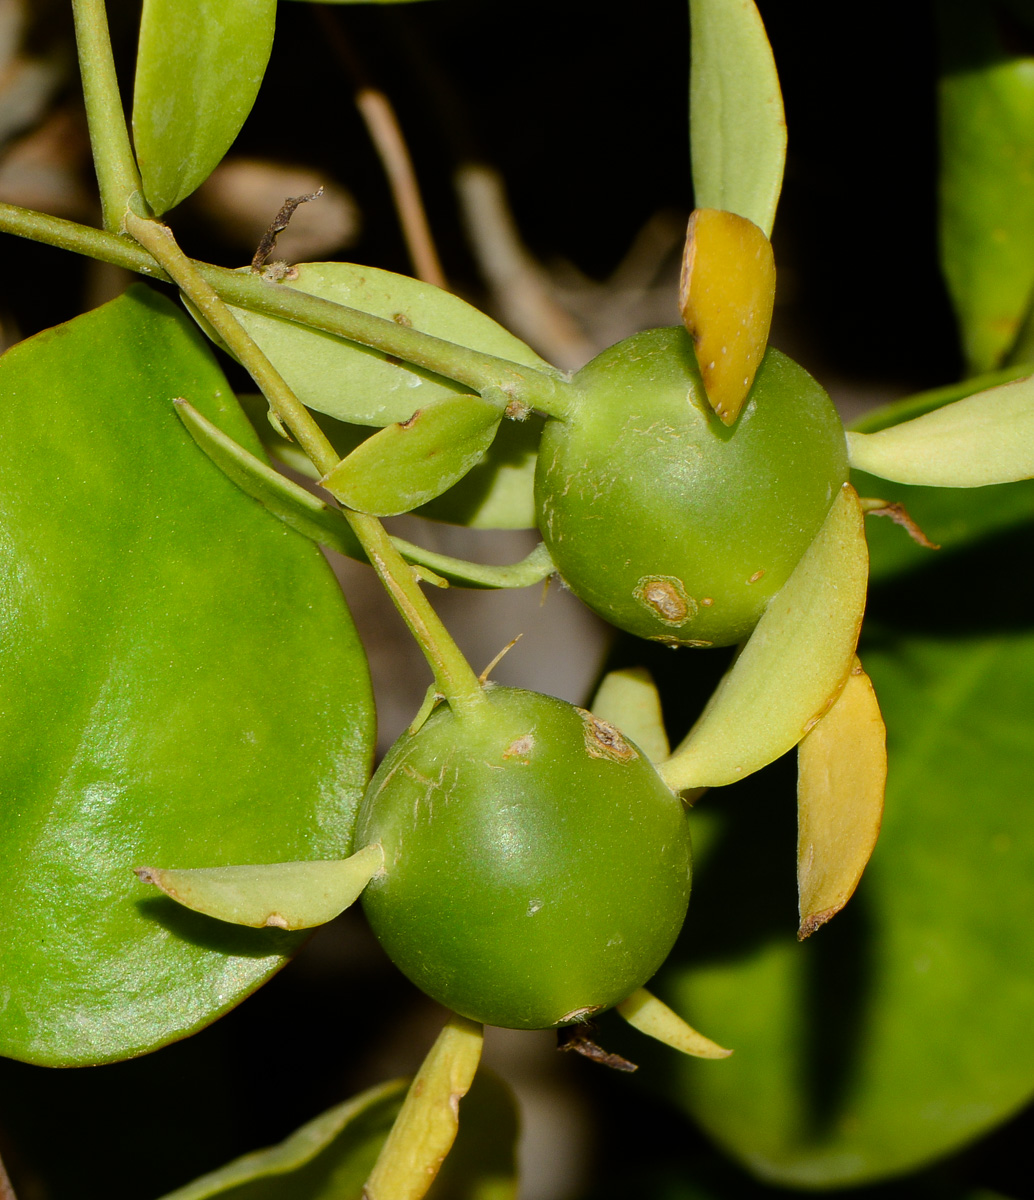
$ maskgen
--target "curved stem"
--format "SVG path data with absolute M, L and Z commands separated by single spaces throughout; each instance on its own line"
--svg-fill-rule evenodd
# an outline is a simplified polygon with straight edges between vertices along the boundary
M 93 158 L 100 191 L 105 229 L 113 233 L 119 232 L 123 213 L 130 196 L 142 186 L 127 130 L 113 59 L 104 0 L 72 0 L 78 55 Z
M 168 227 L 128 209 L 124 218 L 126 230 L 145 247 L 200 311 L 256 381 L 277 417 L 286 425 L 322 476 L 328 473 L 340 459 L 325 434 L 190 259 L 183 254 Z M 376 518 L 345 510 L 346 517 L 378 575 L 423 652 L 435 676 L 437 688 L 458 714 L 484 702 L 480 682 L 421 590 L 413 572 Z

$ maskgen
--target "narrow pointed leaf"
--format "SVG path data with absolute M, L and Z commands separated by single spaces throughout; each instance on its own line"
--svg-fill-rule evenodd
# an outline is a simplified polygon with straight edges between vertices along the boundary
M 133 106 L 133 136 L 146 199 L 157 216 L 181 202 L 207 178 L 233 143 L 254 103 L 271 52 L 277 0 L 143 0 Z
M 304 404 L 344 421 L 379 426 L 407 420 L 415 410 L 429 406 L 434 400 L 466 393 L 470 389 L 374 350 L 286 321 L 236 309 L 232 310 Z M 331 262 L 299 265 L 283 285 L 379 316 L 470 348 L 526 365 L 551 369 L 536 353 L 490 318 L 456 296 L 429 284 L 372 267 Z
M 865 603 L 868 560 L 860 507 L 854 490 L 846 484 L 837 496 L 822 528 L 783 588 L 774 597 L 699 721 L 660 772 L 672 788 L 725 785 L 747 776 L 794 747 L 828 707 L 844 683 L 851 668 Z
M 389 425 L 364 442 L 320 481 L 345 507 L 379 516 L 404 514 L 438 496 L 466 475 L 490 446 L 503 415 L 500 407 L 473 395 L 443 397 L 411 414 L 405 421 Z
M 367 780 L 374 728 L 366 662 L 336 583 L 319 554 L 233 486 L 199 451 L 175 416 L 173 398 L 183 396 L 234 439 L 260 449 L 208 349 L 174 306 L 140 286 L 101 308 L 16 346 L 0 359 L 0 557 L 0 646 L 4 665 L 0 709 L 0 791 L 3 796 L 0 958 L 0 1053 L 42 1064 L 81 1064 L 136 1055 L 201 1028 L 257 987 L 301 944 L 297 935 L 220 926 L 142 892 L 130 869 L 141 862 L 238 862 L 340 857 L 350 852 L 355 813 Z M 319 646 L 319 673 L 296 669 Z
M 699 208 L 691 215 L 685 246 L 680 293 L 680 308 L 686 329 L 693 338 L 695 354 L 709 403 L 725 425 L 733 425 L 746 399 L 767 344 L 774 305 L 776 277 L 772 246 L 766 234 L 750 220 L 727 211 Z
M 366 1183 L 364 1194 L 365 1200 L 418 1200 L 425 1195 L 438 1172 L 456 1137 L 460 1101 L 470 1088 L 480 1059 L 483 1037 L 482 1026 L 454 1014 L 428 1054 L 410 1088 L 396 1122 Z
M 604 678 L 591 704 L 591 710 L 595 716 L 615 726 L 640 748 L 651 762 L 657 763 L 667 758 L 670 752 L 658 690 L 650 674 L 645 668 L 626 668 L 610 672 Z
M 697 1058 L 720 1059 L 729 1057 L 733 1052 L 720 1046 L 695 1030 L 671 1009 L 645 988 L 640 988 L 629 998 L 616 1006 L 618 1013 L 636 1029 L 683 1053 Z
M 690 132 L 695 203 L 698 208 L 723 209 L 749 219 L 770 237 L 782 183 L 786 146 L 786 129 L 777 71 L 764 27 L 753 0 L 690 0 L 691 45 Z
M 894 481 L 914 485 L 945 487 L 974 487 L 1020 481 L 1034 476 L 1034 378 L 1025 378 L 967 397 L 900 424 L 869 434 L 850 431 L 846 434 L 851 467 Z
M 346 859 L 186 869 L 136 868 L 141 882 L 153 884 L 180 905 L 222 921 L 259 928 L 266 926 L 291 930 L 311 928 L 328 922 L 353 904 L 367 883 L 383 867 L 383 852 L 379 845 L 368 846 Z
M 876 844 L 882 818 L 887 770 L 886 731 L 872 685 L 856 658 L 851 674 L 835 703 L 798 746 L 798 848 L 799 938 L 806 938 L 842 909 L 854 892 Z
M 400 1080 L 376 1086 L 324 1112 L 294 1132 L 281 1143 L 245 1155 L 165 1196 L 161 1200 L 206 1200 L 218 1196 L 244 1200 L 360 1200 L 363 1183 L 402 1104 L 407 1083 Z

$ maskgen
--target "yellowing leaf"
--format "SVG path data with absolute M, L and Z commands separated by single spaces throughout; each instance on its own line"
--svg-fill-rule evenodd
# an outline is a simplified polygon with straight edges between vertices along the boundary
M 379 845 L 368 846 L 345 860 L 233 866 L 192 869 L 156 869 L 143 866 L 136 871 L 142 881 L 156 885 L 171 898 L 186 907 L 223 921 L 255 927 L 271 926 L 283 929 L 304 929 L 326 923 L 348 908 L 383 864 L 383 851 Z
M 638 746 L 651 762 L 659 762 L 668 757 L 670 751 L 664 724 L 659 694 L 650 673 L 645 668 L 626 668 L 608 673 L 604 678 L 591 704 L 591 710 L 595 716 L 615 726 Z
M 856 657 L 851 675 L 831 709 L 798 745 L 798 878 L 800 925 L 798 936 L 802 941 L 841 910 L 852 895 L 876 843 L 882 817 L 887 768 L 886 731 L 871 682 Z
M 425 1195 L 454 1142 L 458 1128 L 459 1102 L 471 1086 L 480 1058 L 483 1036 L 482 1026 L 455 1014 L 442 1031 L 413 1081 L 399 1114 L 363 1191 L 364 1200 L 418 1200 Z
M 695 1030 L 671 1009 L 645 988 L 640 988 L 629 998 L 616 1006 L 619 1014 L 635 1028 L 677 1050 L 694 1057 L 716 1059 L 729 1057 L 734 1051 L 723 1048 Z
M 689 735 L 659 771 L 672 789 L 726 785 L 751 774 L 795 746 L 824 712 L 844 684 L 852 664 L 865 603 L 868 559 L 860 505 L 854 489 L 844 484 L 818 534 L 783 587 L 774 595 L 759 623 Z
M 1028 377 L 971 395 L 913 419 L 870 434 L 847 432 L 850 466 L 893 481 L 914 485 L 945 487 L 973 487 L 1012 482 L 1034 477 L 1034 377 Z
M 750 220 L 727 211 L 699 208 L 690 217 L 684 254 L 679 304 L 686 329 L 693 339 L 697 361 L 708 400 L 724 424 L 733 425 L 745 401 L 766 347 L 773 313 L 776 276 L 772 246 L 766 234 Z

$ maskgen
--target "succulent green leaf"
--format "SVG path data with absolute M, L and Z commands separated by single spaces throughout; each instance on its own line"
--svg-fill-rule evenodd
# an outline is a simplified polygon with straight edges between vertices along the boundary
M 928 413 L 871 434 L 849 431 L 846 435 L 851 466 L 877 476 L 912 485 L 943 487 L 974 487 L 1013 482 L 1034 477 L 1034 378 L 1026 378 L 966 397 Z
M 222 1197 L 226 1200 L 360 1200 L 364 1183 L 401 1106 L 408 1083 L 400 1079 L 374 1087 L 316 1117 L 279 1144 L 247 1154 L 167 1195 L 162 1200 L 208 1200 L 212 1197 Z
M 304 404 L 346 422 L 378 426 L 403 421 L 435 400 L 469 392 L 464 386 L 343 339 L 276 318 L 234 309 L 237 317 Z M 515 362 L 553 371 L 539 356 L 500 325 L 458 297 L 429 284 L 376 268 L 346 263 L 300 264 L 283 285 L 397 322 L 454 343 Z
M 851 668 L 865 602 L 868 559 L 860 509 L 855 491 L 846 485 L 837 496 L 822 528 L 785 584 L 775 596 L 696 725 L 660 771 L 668 784 L 677 789 L 730 784 L 761 768 L 797 744 L 837 695 Z
M 177 903 L 218 920 L 257 928 L 268 927 L 293 930 L 316 927 L 333 919 L 352 904 L 375 873 L 383 867 L 384 856 L 380 847 L 372 844 L 345 859 L 185 869 L 137 868 L 136 873 L 142 882 L 153 884 Z
M 859 1185 L 913 1170 L 967 1144 L 1019 1110 L 1034 1095 L 1034 1034 L 1028 1017 L 1034 998 L 1034 953 L 1029 936 L 1029 914 L 1034 903 L 1034 842 L 1029 788 L 1034 762 L 1034 635 L 1029 628 L 1030 586 L 1022 588 L 1028 627 L 1003 633 L 935 636 L 885 627 L 864 654 L 888 723 L 889 768 L 886 812 L 879 844 L 852 903 L 821 934 L 802 945 L 794 943 L 795 903 L 772 847 L 792 844 L 790 779 L 784 780 L 785 819 L 778 780 L 759 778 L 756 787 L 696 811 L 694 831 L 698 852 L 694 912 L 678 962 L 656 983 L 657 991 L 679 1012 L 738 1050 L 721 1071 L 678 1060 L 673 1094 L 718 1143 L 754 1173 L 782 1186 L 816 1189 Z M 940 590 L 926 586 L 914 593 L 911 607 L 929 612 Z M 993 579 L 1000 596 L 1012 571 L 1004 569 Z M 956 576 L 962 589 L 968 570 Z
M 786 147 L 786 129 L 779 80 L 767 35 L 753 0 L 690 0 L 691 45 L 690 128 L 695 208 L 723 209 L 749 219 L 770 237 L 782 184 Z
M 671 1009 L 645 988 L 640 988 L 627 999 L 616 1006 L 618 1013 L 636 1029 L 685 1054 L 695 1057 L 710 1059 L 728 1058 L 733 1052 L 721 1047 L 695 1030 Z
M 958 0 L 941 0 L 937 7 L 942 32 L 942 76 L 939 88 L 940 126 L 941 262 L 957 316 L 966 360 L 971 372 L 987 371 L 1001 363 L 1012 345 L 1034 294 L 1034 200 L 1029 182 L 1034 171 L 1034 59 L 1010 54 L 1002 41 L 994 8 Z
M 0 649 L 4 664 L 0 726 L 0 792 L 4 797 L 0 902 L 7 915 L 0 933 L 0 1053 L 33 1062 L 64 1065 L 106 1061 L 141 1053 L 206 1025 L 268 978 L 300 944 L 297 935 L 220 926 L 142 892 L 130 869 L 141 863 L 238 862 L 341 857 L 350 853 L 355 813 L 367 778 L 373 734 L 372 702 L 365 659 L 337 586 L 320 555 L 213 470 L 174 415 L 173 398 L 184 397 L 228 435 L 258 451 L 257 441 L 204 343 L 174 306 L 139 286 L 109 304 L 14 347 L 0 359 L 0 556 Z M 296 670 L 318 647 L 319 673 Z
M 504 414 L 500 406 L 472 394 L 441 398 L 411 414 L 407 420 L 387 426 L 364 442 L 321 480 L 321 484 L 347 508 L 380 516 L 405 514 L 440 495 L 470 472 L 491 444 Z
M 145 197 L 157 216 L 181 202 L 207 178 L 233 143 L 254 103 L 271 52 L 277 0 L 143 0 L 133 106 L 133 136 Z
M 658 763 L 670 756 L 670 749 L 664 723 L 659 693 L 651 675 L 645 668 L 632 667 L 611 671 L 604 677 L 591 704 L 593 715 L 614 725 L 643 751 L 651 762 Z

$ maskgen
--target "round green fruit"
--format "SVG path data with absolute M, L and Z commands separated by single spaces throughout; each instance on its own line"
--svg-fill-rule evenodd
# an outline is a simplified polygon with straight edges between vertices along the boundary
M 515 1028 L 546 1028 L 577 1022 L 628 997 L 657 971 L 677 937 L 687 908 L 692 870 L 686 810 L 642 753 L 612 726 L 565 702 L 536 693 L 488 685 L 483 704 L 458 716 L 445 704 L 415 733 L 405 733 L 392 747 L 371 782 L 359 816 L 356 847 L 379 843 L 385 854 L 384 870 L 363 891 L 362 904 L 375 934 L 396 965 L 421 989 L 449 1008 L 475 1021 Z
M 744 409 L 731 429 L 723 425 L 707 403 L 689 336 L 680 326 L 639 333 L 602 353 L 575 376 L 583 398 L 570 418 L 546 421 L 535 480 L 539 528 L 564 582 L 588 605 L 614 625 L 645 638 L 676 645 L 728 645 L 749 635 L 771 597 L 784 584 L 817 532 L 848 473 L 844 429 L 828 396 L 809 374 L 777 350 L 767 350 Z

